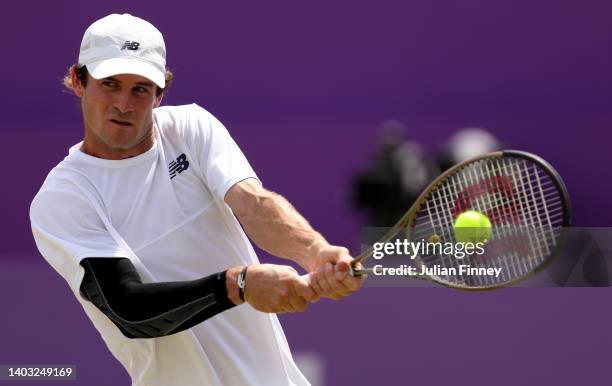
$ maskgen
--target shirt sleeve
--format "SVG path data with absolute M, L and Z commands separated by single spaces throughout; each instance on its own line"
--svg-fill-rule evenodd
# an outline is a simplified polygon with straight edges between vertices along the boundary
M 30 208 L 30 217 L 33 235 L 37 246 L 41 254 L 48 262 L 68 283 L 74 293 L 78 295 L 80 285 L 84 272 L 79 262 L 86 257 L 125 257 L 129 256 L 110 235 L 96 211 L 86 199 L 72 192 L 59 190 L 41 190 L 34 199 Z
M 222 123 L 206 110 L 194 104 L 190 106 L 190 127 L 193 131 L 193 142 L 197 158 L 205 181 L 209 188 L 217 198 L 223 200 L 226 193 L 233 185 L 247 178 L 258 178 L 245 156 Z

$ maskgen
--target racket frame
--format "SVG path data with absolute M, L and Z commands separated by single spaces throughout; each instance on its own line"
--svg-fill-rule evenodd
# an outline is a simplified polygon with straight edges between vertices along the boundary
M 563 228 L 571 226 L 571 211 L 569 194 L 565 185 L 559 174 L 549 163 L 539 156 L 524 151 L 514 150 L 502 150 L 485 154 L 465 161 L 455 165 L 444 172 L 428 185 L 426 189 L 421 193 L 412 206 L 400 219 L 378 242 L 386 243 L 393 239 L 405 228 L 408 241 L 412 241 L 412 233 L 417 213 L 426 202 L 432 192 L 436 191 L 439 186 L 452 176 L 459 172 L 467 166 L 480 161 L 491 159 L 508 157 L 525 159 L 538 165 L 543 171 L 547 173 L 553 182 L 559 194 L 563 209 L 562 231 L 558 241 L 548 258 L 527 274 L 510 281 L 488 286 L 462 286 L 428 276 L 417 275 L 411 277 L 434 282 L 452 288 L 469 291 L 480 291 L 508 287 L 532 277 L 545 268 L 556 256 L 562 243 L 563 235 Z M 351 267 L 351 276 L 362 276 L 372 270 L 365 268 L 355 270 L 355 265 L 370 258 L 374 251 L 374 246 L 372 245 L 355 257 Z M 414 259 L 417 267 L 421 268 L 423 264 L 419 256 Z

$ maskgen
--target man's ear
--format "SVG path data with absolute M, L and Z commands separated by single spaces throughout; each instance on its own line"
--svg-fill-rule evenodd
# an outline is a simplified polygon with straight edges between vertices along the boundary
M 84 93 L 84 87 L 78 77 L 76 73 L 76 66 L 73 66 L 70 71 L 73 91 L 77 97 L 83 97 Z
M 159 107 L 162 101 L 164 96 L 164 92 L 163 91 L 160 95 L 156 96 L 156 98 L 154 108 L 155 108 Z

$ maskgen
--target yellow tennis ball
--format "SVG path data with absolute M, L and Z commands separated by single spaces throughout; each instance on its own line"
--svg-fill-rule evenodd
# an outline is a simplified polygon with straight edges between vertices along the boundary
M 454 225 L 455 237 L 458 242 L 465 243 L 469 242 L 474 243 L 485 243 L 492 237 L 492 226 L 488 217 L 480 212 L 473 210 L 468 210 L 468 211 L 461 213 L 457 218 Z

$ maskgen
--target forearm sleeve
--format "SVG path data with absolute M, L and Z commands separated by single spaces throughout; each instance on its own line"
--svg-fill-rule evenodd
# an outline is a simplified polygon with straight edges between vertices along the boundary
M 150 283 L 143 283 L 132 262 L 126 258 L 87 258 L 80 262 L 86 272 L 80 287 L 81 296 L 92 303 L 106 315 L 121 331 L 127 338 L 152 338 L 170 335 L 192 327 L 205 320 L 234 306 L 227 296 L 224 271 L 200 279 L 189 281 Z

